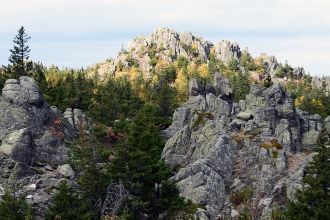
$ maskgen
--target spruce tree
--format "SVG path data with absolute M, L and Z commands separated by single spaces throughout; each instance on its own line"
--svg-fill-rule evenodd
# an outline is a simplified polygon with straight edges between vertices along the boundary
M 80 208 L 80 201 L 76 191 L 65 182 L 60 183 L 59 188 L 59 190 L 55 195 L 53 199 L 52 203 L 49 207 L 46 212 L 45 219 L 49 220 L 58 219 L 81 219 L 82 215 Z
M 23 26 L 18 30 L 18 33 L 15 37 L 13 41 L 14 45 L 12 49 L 10 49 L 10 53 L 9 61 L 10 63 L 6 69 L 9 74 L 10 74 L 12 78 L 17 78 L 24 75 L 28 75 L 28 73 L 32 68 L 32 62 L 28 62 L 30 49 L 27 43 L 30 38 L 26 32 L 25 33 L 25 29 Z
M 314 156 L 313 160 L 307 168 L 307 172 L 303 179 L 303 188 L 297 191 L 297 200 L 289 202 L 288 209 L 286 215 L 287 219 L 294 220 L 307 219 L 320 220 L 325 219 L 329 219 L 330 213 L 330 165 L 329 161 L 330 155 L 330 149 L 325 142 L 326 140 L 321 133 L 321 137 L 319 145 L 316 156 Z
M 32 220 L 33 218 L 33 212 L 31 206 L 27 203 L 25 199 L 25 195 L 21 195 L 17 196 L 15 193 L 8 189 L 7 189 L 2 197 L 0 201 L 0 219 L 5 220 Z

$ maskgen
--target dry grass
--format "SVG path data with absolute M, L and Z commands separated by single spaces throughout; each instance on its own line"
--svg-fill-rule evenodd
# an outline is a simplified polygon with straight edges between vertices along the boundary
M 273 148 L 277 148 L 275 149 L 279 150 L 283 148 L 281 144 L 276 140 L 278 139 L 271 139 L 271 140 L 264 142 L 260 144 L 260 147 L 268 150 Z
M 204 126 L 205 124 L 205 119 L 212 120 L 214 118 L 212 114 L 208 112 L 200 112 L 196 111 L 196 113 L 198 116 L 192 127 L 194 129 L 198 128 L 200 125 Z

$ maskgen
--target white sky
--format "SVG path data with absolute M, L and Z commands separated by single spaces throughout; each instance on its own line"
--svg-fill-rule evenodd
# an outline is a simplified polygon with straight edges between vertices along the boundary
M 74 67 L 87 66 L 116 55 L 123 43 L 125 45 L 138 34 L 148 34 L 158 27 L 167 27 L 180 31 L 189 31 L 206 39 L 215 42 L 224 39 L 235 41 L 239 43 L 242 49 L 248 46 L 253 55 L 257 55 L 263 52 L 274 55 L 282 62 L 286 60 L 294 66 L 303 66 L 306 70 L 319 75 L 330 74 L 330 0 L 203 0 L 45 0 L 0 0 L 0 64 L 6 64 L 13 38 L 18 28 L 22 25 L 26 26 L 27 32 L 33 37 L 30 41 L 31 57 L 48 65 L 53 64 Z

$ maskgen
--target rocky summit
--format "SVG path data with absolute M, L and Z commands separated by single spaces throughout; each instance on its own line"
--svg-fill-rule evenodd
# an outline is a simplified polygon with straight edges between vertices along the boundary
M 27 200 L 36 211 L 36 219 L 43 219 L 44 212 L 57 188 L 60 182 L 66 179 L 75 186 L 74 177 L 74 173 L 68 162 L 69 157 L 68 150 L 68 146 L 79 131 L 77 124 L 83 125 L 87 124 L 87 119 L 81 111 L 68 109 L 66 114 L 63 115 L 57 108 L 48 106 L 39 90 L 37 83 L 31 78 L 23 76 L 18 80 L 10 79 L 6 81 L 0 97 L 0 138 L 1 142 L 0 149 L 0 195 L 4 194 L 5 186 L 12 185 L 17 188 L 17 195 L 24 194 Z
M 266 219 L 272 210 L 280 206 L 285 206 L 288 198 L 293 199 L 294 191 L 299 188 L 304 168 L 314 154 L 311 153 L 324 123 L 319 115 L 310 115 L 295 108 L 291 97 L 280 84 L 275 84 L 268 88 L 257 85 L 251 85 L 250 91 L 244 100 L 236 104 L 232 99 L 231 90 L 227 79 L 216 73 L 214 77 L 214 84 L 200 85 L 193 79 L 190 83 L 190 93 L 189 100 L 176 110 L 173 116 L 173 121 L 170 127 L 163 131 L 163 136 L 168 139 L 161 157 L 173 168 L 175 174 L 172 178 L 176 183 L 182 196 L 201 206 L 196 215 L 203 216 L 199 219 L 225 219 L 236 217 L 244 211 L 238 200 L 240 195 L 249 195 L 249 205 L 257 219 Z
M 246 49 L 242 50 L 237 43 L 224 40 L 213 43 L 187 32 L 180 33 L 168 28 L 159 28 L 147 36 L 138 36 L 126 48 L 122 48 L 117 57 L 86 69 L 59 68 L 55 66 L 44 67 L 42 63 L 29 60 L 28 36 L 22 26 L 13 42 L 8 65 L 0 67 L 0 202 L 0 219 L 114 219 L 164 220 L 179 219 L 209 220 L 242 219 L 327 219 L 329 207 L 330 103 L 330 78 L 311 76 L 302 68 L 280 63 L 275 57 L 264 54 L 254 58 Z

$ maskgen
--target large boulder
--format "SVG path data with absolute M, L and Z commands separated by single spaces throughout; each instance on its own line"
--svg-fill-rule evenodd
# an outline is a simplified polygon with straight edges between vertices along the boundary
M 177 183 L 178 188 L 180 192 L 180 195 L 191 200 L 194 203 L 205 207 L 212 216 L 216 216 L 218 211 L 222 206 L 226 197 L 225 188 L 225 183 L 221 175 L 208 166 L 206 161 L 202 160 L 199 160 L 181 169 L 173 178 Z
M 213 85 L 216 91 L 216 95 L 223 97 L 231 97 L 233 92 L 230 86 L 230 84 L 229 80 L 221 75 L 220 73 L 216 72 L 214 75 L 214 83 Z
M 201 85 L 194 77 L 191 81 L 190 79 L 189 86 L 189 95 L 194 96 L 202 95 L 203 94 L 205 90 L 203 86 L 204 85 Z
M 24 105 L 28 103 L 39 107 L 42 106 L 44 101 L 42 96 L 40 92 L 39 93 L 39 88 L 36 82 L 31 78 L 24 76 L 23 76 L 18 79 L 20 80 L 11 79 L 7 80 L 2 91 L 2 95 L 4 99 L 10 102 Z
M 28 129 L 25 128 L 8 134 L 2 141 L 2 143 L 0 147 L 0 153 L 2 153 L 12 158 L 16 161 L 18 161 L 24 163 L 28 165 L 31 165 L 33 153 L 33 149 L 32 142 L 31 134 Z

